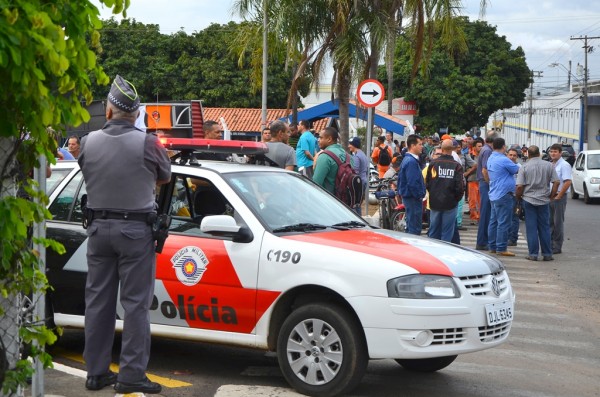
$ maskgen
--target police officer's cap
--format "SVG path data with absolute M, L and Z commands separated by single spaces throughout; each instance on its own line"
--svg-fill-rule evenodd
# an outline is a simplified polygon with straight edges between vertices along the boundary
M 122 78 L 121 76 L 117 75 L 113 82 L 108 95 L 108 100 L 116 107 L 126 112 L 131 113 L 137 110 L 140 104 L 140 99 L 135 88 L 132 83 Z

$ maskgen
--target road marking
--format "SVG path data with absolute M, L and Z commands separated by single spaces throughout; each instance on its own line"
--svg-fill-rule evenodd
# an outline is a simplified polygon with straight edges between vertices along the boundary
M 218 388 L 214 397 L 234 397 L 257 396 L 282 397 L 301 397 L 302 395 L 290 389 L 266 386 L 244 385 L 223 385 Z
M 149 373 L 148 372 L 147 376 L 151 381 L 156 382 L 166 387 L 173 388 L 188 387 L 193 385 L 190 383 L 160 376 Z M 82 356 L 58 347 L 54 349 L 54 355 L 59 356 L 80 363 L 84 364 L 85 362 Z M 54 363 L 56 369 L 56 365 L 66 368 L 64 369 L 69 368 L 74 371 L 81 371 L 84 375 L 81 377 L 86 378 L 87 374 L 86 371 L 81 370 L 63 365 L 62 364 Z M 114 363 L 110 363 L 110 370 L 117 373 L 119 372 L 119 366 Z

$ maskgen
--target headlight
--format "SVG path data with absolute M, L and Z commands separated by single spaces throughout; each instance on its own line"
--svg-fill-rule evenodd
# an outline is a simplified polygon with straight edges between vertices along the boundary
M 456 298 L 460 297 L 460 293 L 454 281 L 451 277 L 435 275 L 422 275 L 418 274 L 414 275 L 405 276 L 392 279 L 387 282 L 388 297 L 411 299 L 441 299 Z
M 590 178 L 589 183 L 592 184 L 600 184 L 600 178 L 595 177 L 591 177 L 593 178 Z

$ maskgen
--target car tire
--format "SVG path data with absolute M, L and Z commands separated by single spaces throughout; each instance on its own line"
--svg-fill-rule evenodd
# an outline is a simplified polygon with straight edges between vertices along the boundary
M 410 371 L 423 372 L 434 372 L 442 369 L 446 367 L 452 363 L 457 358 L 457 354 L 452 356 L 448 356 L 432 358 L 422 359 L 400 359 L 394 360 L 399 364 L 405 369 Z
M 343 394 L 355 388 L 362 379 L 368 363 L 368 354 L 361 327 L 357 320 L 345 309 L 336 304 L 306 304 L 293 311 L 285 320 L 278 335 L 277 354 L 281 371 L 290 385 L 299 392 L 306 395 L 323 397 Z
M 585 183 L 583 187 L 584 193 L 584 203 L 586 204 L 590 204 L 592 203 L 592 199 L 589 196 L 589 194 L 586 186 Z
M 575 200 L 577 200 L 579 198 L 579 194 L 575 192 L 574 188 L 575 187 L 571 186 L 571 198 Z

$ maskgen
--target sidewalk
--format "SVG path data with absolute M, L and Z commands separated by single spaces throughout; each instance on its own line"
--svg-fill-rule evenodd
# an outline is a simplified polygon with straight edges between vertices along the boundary
M 58 363 L 54 363 L 54 369 L 46 369 L 44 375 L 44 397 L 92 397 L 125 396 L 122 394 L 116 394 L 112 387 L 106 387 L 99 391 L 90 391 L 85 388 L 86 372 L 76 368 L 66 366 Z M 128 397 L 145 396 L 142 393 L 133 393 L 125 395 Z M 25 396 L 31 396 L 32 391 L 30 385 L 25 391 Z M 160 397 L 160 394 L 155 395 Z

